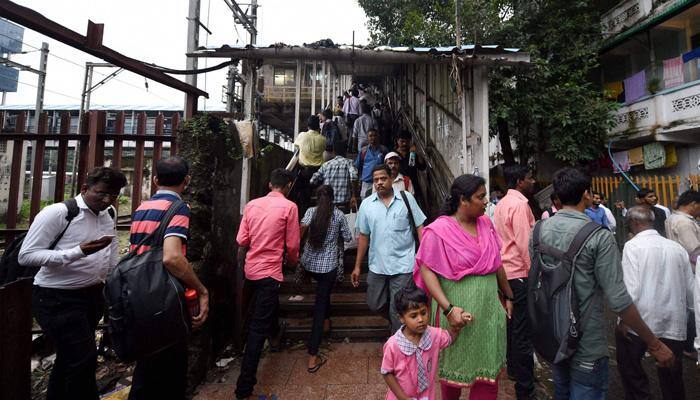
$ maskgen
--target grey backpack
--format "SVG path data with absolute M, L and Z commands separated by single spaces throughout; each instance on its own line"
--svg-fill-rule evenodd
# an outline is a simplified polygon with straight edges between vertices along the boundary
M 533 230 L 533 261 L 528 277 L 527 301 L 529 321 L 531 327 L 532 343 L 538 354 L 551 363 L 558 364 L 572 357 L 575 353 L 582 335 L 578 297 L 573 282 L 575 271 L 575 259 L 589 238 L 602 227 L 592 221 L 583 226 L 575 236 L 566 252 L 540 242 L 540 227 L 552 219 L 538 221 Z M 554 259 L 554 263 L 546 263 L 543 258 L 544 254 Z

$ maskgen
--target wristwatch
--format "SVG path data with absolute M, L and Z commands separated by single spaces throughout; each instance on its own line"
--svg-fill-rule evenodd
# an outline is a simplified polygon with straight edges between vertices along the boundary
M 447 317 L 454 307 L 451 303 L 450 303 L 447 308 L 443 311 L 443 315 Z

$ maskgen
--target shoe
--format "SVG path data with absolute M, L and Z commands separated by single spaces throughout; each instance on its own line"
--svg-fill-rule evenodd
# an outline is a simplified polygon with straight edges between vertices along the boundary
M 310 373 L 316 373 L 327 361 L 327 359 L 323 356 L 319 354 L 317 357 L 320 360 L 313 367 L 309 368 L 306 370 Z

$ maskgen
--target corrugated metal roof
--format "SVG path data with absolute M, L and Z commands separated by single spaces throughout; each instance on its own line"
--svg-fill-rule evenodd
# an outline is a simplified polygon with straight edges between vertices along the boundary
M 421 47 L 399 46 L 391 46 L 385 45 L 372 47 L 366 46 L 340 44 L 336 45 L 318 45 L 314 44 L 290 45 L 283 43 L 276 43 L 268 45 L 253 45 L 237 44 L 229 45 L 200 47 L 199 50 L 222 50 L 278 48 L 289 48 L 300 47 L 320 49 L 363 50 L 371 50 L 381 52 L 385 51 L 398 52 L 431 53 L 429 54 L 446 54 L 474 52 L 480 53 L 505 52 L 513 53 L 521 51 L 517 48 L 508 48 L 497 45 L 479 45 L 469 44 L 463 45 L 459 48 L 455 46 L 427 46 Z
M 165 111 L 170 112 L 183 111 L 182 107 L 179 107 L 167 105 L 91 105 L 90 110 L 109 111 Z M 55 105 L 44 105 L 44 111 L 79 111 L 81 105 L 77 104 L 59 104 Z M 35 110 L 35 104 L 20 104 L 18 105 L 1 105 L 0 110 L 12 111 Z M 225 111 L 225 108 L 221 107 L 207 107 L 207 111 Z

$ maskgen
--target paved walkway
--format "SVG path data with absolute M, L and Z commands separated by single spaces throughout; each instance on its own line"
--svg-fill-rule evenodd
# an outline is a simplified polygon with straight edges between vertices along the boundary
M 293 350 L 285 350 L 279 353 L 268 353 L 262 358 L 258 374 L 258 383 L 253 399 L 262 399 L 264 395 L 269 400 L 275 395 L 280 400 L 362 399 L 367 400 L 381 400 L 385 398 L 387 388 L 379 371 L 382 353 L 382 343 L 334 343 L 324 350 L 329 360 L 317 373 L 311 374 L 306 371 L 307 354 L 305 349 Z M 234 386 L 240 370 L 238 365 L 234 365 L 217 381 L 225 383 L 211 383 L 200 385 L 193 400 L 229 400 L 234 398 Z M 512 382 L 506 380 L 500 388 L 499 400 L 515 399 Z M 468 393 L 464 393 L 462 397 L 466 399 Z

